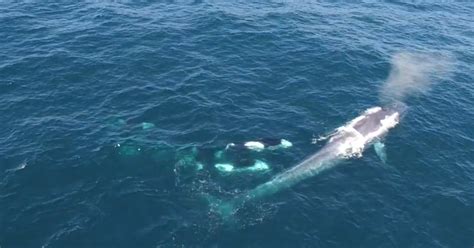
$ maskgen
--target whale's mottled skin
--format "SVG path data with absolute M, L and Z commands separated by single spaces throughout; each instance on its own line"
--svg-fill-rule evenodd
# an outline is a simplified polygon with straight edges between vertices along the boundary
M 405 109 L 402 105 L 395 105 L 390 107 L 375 107 L 368 109 L 358 117 L 349 122 L 344 126 L 337 128 L 327 143 L 321 150 L 305 159 L 300 163 L 276 176 L 271 180 L 239 196 L 228 202 L 220 202 L 214 205 L 215 209 L 224 216 L 229 216 L 242 204 L 248 201 L 258 199 L 270 195 L 286 188 L 288 188 L 303 180 L 313 176 L 334 165 L 342 159 L 353 157 L 360 157 L 362 153 L 369 145 L 378 140 L 388 133 L 389 130 L 397 125 Z

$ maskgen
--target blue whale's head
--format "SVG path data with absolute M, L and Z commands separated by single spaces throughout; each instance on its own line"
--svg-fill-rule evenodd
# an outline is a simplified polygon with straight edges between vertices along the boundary
M 385 134 L 388 130 L 398 124 L 400 120 L 403 116 L 407 109 L 406 105 L 402 103 L 395 103 L 390 105 L 382 107 L 375 107 L 367 109 L 363 114 L 350 122 L 348 126 L 352 127 L 359 133 L 364 136 L 369 137 L 376 134 L 381 135 Z
M 403 118 L 406 113 L 408 109 L 408 106 L 402 102 L 395 102 L 382 108 L 385 112 L 386 110 L 387 115 L 398 113 L 398 118 L 401 119 Z

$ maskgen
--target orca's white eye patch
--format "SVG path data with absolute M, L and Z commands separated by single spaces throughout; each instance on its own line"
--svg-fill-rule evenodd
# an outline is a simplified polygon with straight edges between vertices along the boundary
M 265 145 L 263 143 L 255 141 L 251 141 L 247 142 L 243 145 L 249 149 L 256 150 L 261 150 L 265 148 Z

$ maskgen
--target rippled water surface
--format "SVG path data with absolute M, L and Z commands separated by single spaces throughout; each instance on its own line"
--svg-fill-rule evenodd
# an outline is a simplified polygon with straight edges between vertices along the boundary
M 474 243 L 474 69 L 474 5 L 469 1 L 432 3 L 428 1 L 402 2 L 328 3 L 303 1 L 163 1 L 156 3 L 144 1 L 94 1 L 59 3 L 52 1 L 0 1 L 0 247 L 377 247 L 472 247 Z M 450 58 L 450 76 L 429 79 L 437 82 L 427 93 L 406 98 L 409 109 L 404 119 L 385 139 L 388 161 L 384 165 L 370 147 L 361 158 L 353 158 L 289 189 L 243 206 L 227 222 L 211 210 L 206 198 L 209 194 L 227 200 L 265 181 L 321 148 L 322 144 L 311 144 L 312 138 L 326 134 L 369 107 L 380 104 L 379 91 L 390 72 L 392 57 L 400 53 L 436 53 Z M 241 142 L 264 137 L 285 138 L 294 144 L 288 149 L 233 155 L 235 162 L 257 157 L 271 166 L 269 171 L 221 174 L 214 166 L 214 152 L 233 142 Z M 203 168 L 194 166 L 198 160 Z

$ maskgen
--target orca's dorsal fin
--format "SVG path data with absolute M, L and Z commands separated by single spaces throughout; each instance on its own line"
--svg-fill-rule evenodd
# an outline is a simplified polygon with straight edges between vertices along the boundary
M 387 160 L 387 156 L 386 151 L 385 144 L 380 141 L 376 141 L 373 146 L 375 151 L 377 155 L 384 164 L 386 164 Z

